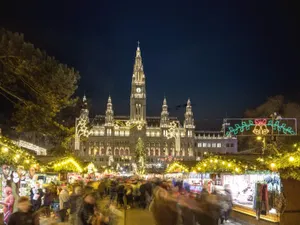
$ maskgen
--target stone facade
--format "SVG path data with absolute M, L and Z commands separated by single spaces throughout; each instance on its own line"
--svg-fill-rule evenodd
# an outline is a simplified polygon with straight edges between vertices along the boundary
M 163 99 L 161 115 L 157 117 L 150 117 L 146 115 L 146 79 L 143 66 L 140 47 L 137 47 L 132 79 L 130 99 L 130 116 L 118 116 L 114 115 L 113 102 L 110 96 L 108 98 L 107 107 L 105 115 L 100 115 L 93 118 L 89 118 L 89 113 L 86 102 L 86 98 L 84 96 L 84 105 L 80 117 L 76 119 L 75 149 L 77 154 L 83 157 L 87 160 L 92 160 L 99 165 L 113 165 L 117 164 L 122 165 L 130 164 L 134 161 L 136 144 L 139 137 L 143 140 L 148 164 L 163 164 L 170 161 L 177 160 L 195 160 L 201 150 L 198 147 L 201 136 L 195 134 L 194 118 L 190 99 L 187 100 L 183 124 L 176 118 L 169 115 L 166 97 Z M 222 152 L 224 150 L 223 146 L 228 140 L 220 136 L 219 140 L 223 143 L 221 148 L 217 149 Z M 82 126 L 82 124 L 91 124 L 90 128 Z M 236 141 L 235 143 L 235 151 L 236 149 Z M 206 149 L 208 151 L 213 149 Z

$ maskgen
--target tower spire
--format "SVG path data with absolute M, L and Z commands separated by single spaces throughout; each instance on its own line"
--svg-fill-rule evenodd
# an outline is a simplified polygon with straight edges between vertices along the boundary
M 169 115 L 167 103 L 166 97 L 164 97 L 162 108 L 161 116 L 160 125 L 162 127 L 167 127 L 169 124 Z
M 105 125 L 108 126 L 113 126 L 114 122 L 114 112 L 112 106 L 112 102 L 110 94 L 108 98 L 106 113 L 105 118 Z
M 194 120 L 193 116 L 192 107 L 190 99 L 190 97 L 187 102 L 186 110 L 185 115 L 184 127 L 187 128 L 193 129 L 195 128 L 194 124 Z
M 133 72 L 132 82 L 135 83 L 144 83 L 145 81 L 145 75 L 144 73 L 142 60 L 140 47 L 140 43 L 138 40 L 138 44 L 137 47 L 135 60 Z

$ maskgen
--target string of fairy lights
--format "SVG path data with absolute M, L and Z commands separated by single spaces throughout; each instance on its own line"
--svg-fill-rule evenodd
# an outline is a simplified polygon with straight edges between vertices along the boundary
M 0 136 L 0 153 L 1 155 L 0 160 L 0 164 L 7 164 L 15 166 L 24 166 L 24 168 L 28 169 L 32 166 L 37 167 L 38 163 L 34 156 L 30 154 L 16 145 L 9 139 L 3 136 Z

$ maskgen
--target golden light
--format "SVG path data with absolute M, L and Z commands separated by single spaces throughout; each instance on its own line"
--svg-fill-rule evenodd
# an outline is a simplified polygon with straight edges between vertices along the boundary
M 29 164 L 30 161 L 28 159 L 24 161 L 26 162 L 24 163 Z
M 20 158 L 20 155 L 18 154 L 17 153 L 16 158 Z
M 224 165 L 225 163 L 223 160 L 222 164 Z
M 228 163 L 228 167 L 231 167 L 231 165 L 232 164 Z
M 292 145 L 295 147 L 297 147 L 297 144 Z
M 199 167 L 196 169 L 201 170 L 201 168 Z
M 239 172 L 239 168 L 235 168 L 235 171 L 238 172 Z
M 271 163 L 270 167 L 271 165 L 271 168 L 275 168 L 276 167 L 275 163 Z
M 256 139 L 257 140 L 259 141 L 263 139 L 262 138 L 261 136 L 257 136 Z
M 219 161 L 216 159 L 213 161 L 216 163 Z
M 292 156 L 290 156 L 289 159 L 290 162 L 292 162 L 296 159 Z
M 9 148 L 5 147 L 1 150 L 5 153 L 9 152 L 8 151 L 8 149 Z
M 205 156 L 207 153 L 208 152 L 204 152 Z
M 204 166 L 205 167 L 208 165 L 205 163 Z
M 210 160 L 211 163 L 214 161 Z

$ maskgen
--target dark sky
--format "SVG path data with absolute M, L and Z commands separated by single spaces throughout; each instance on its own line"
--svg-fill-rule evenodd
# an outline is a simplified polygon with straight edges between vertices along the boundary
M 267 97 L 278 94 L 283 94 L 289 97 L 299 97 L 297 79 L 299 75 L 299 26 L 299 9 L 289 1 L 262 0 L 216 1 L 172 1 L 168 0 L 160 1 L 73 1 L 4 1 L 0 2 L 0 26 L 13 31 L 24 33 L 26 40 L 45 50 L 62 62 L 79 70 L 81 77 L 78 93 L 80 96 L 85 92 L 92 101 L 94 113 L 104 113 L 108 94 L 111 94 L 116 114 L 129 114 L 129 100 L 132 71 L 137 41 L 140 40 L 147 85 L 147 115 L 159 115 L 164 94 L 167 96 L 169 107 L 184 104 L 189 96 L 194 106 L 195 119 L 204 127 L 208 128 L 205 124 L 219 128 L 222 117 L 241 117 L 246 108 L 252 108 L 262 103 Z M 170 112 L 172 116 L 183 116 L 184 110 Z

